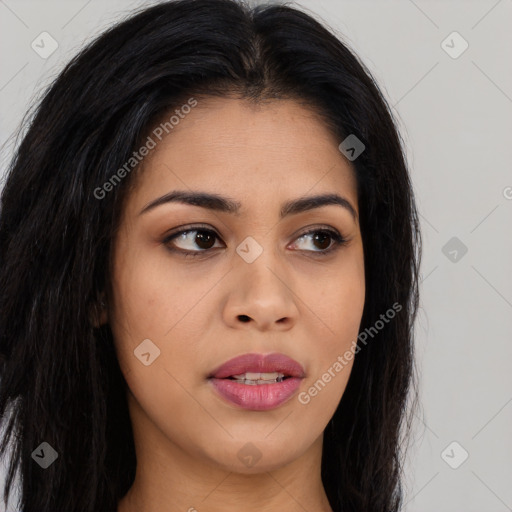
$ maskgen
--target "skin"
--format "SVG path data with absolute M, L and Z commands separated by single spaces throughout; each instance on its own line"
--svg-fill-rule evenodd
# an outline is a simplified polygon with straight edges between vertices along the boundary
M 323 432 L 343 395 L 354 361 L 349 362 L 307 405 L 300 402 L 297 394 L 307 390 L 346 352 L 357 337 L 364 305 L 364 256 L 359 224 L 345 208 L 334 204 L 279 219 L 279 210 L 284 202 L 304 196 L 333 192 L 345 197 L 359 214 L 355 176 L 351 165 L 338 150 L 339 143 L 314 112 L 292 100 L 274 100 L 257 107 L 234 98 L 204 98 L 144 160 L 144 167 L 126 201 L 112 259 L 111 299 L 101 321 L 110 323 L 120 364 L 128 385 L 127 395 L 138 461 L 135 482 L 119 505 L 118 512 L 150 511 L 159 512 L 302 511 L 332 512 L 320 478 Z M 216 394 L 206 376 L 226 360 L 247 353 L 284 353 L 303 365 L 306 373 L 299 390 L 289 401 L 270 411 L 250 411 L 239 408 Z M 139 215 L 146 204 L 174 190 L 197 191 L 221 194 L 242 203 L 239 215 L 178 203 L 166 203 Z M 204 244 L 192 232 L 187 240 L 177 239 L 166 244 L 162 242 L 171 229 L 202 223 L 219 235 Z M 318 251 L 336 243 L 330 238 L 318 243 L 313 236 L 299 237 L 311 227 L 336 229 L 348 242 L 323 257 Z M 261 255 L 248 264 L 235 250 L 250 235 L 264 249 Z M 160 349 L 160 355 L 146 367 L 133 352 L 147 338 Z M 236 455 L 249 442 L 262 457 L 250 467 Z M 204 252 L 194 259 L 168 249 L 173 245 L 178 249 Z

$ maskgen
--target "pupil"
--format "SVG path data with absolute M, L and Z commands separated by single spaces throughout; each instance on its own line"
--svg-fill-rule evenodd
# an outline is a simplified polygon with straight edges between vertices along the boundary
M 327 233 L 319 233 L 321 234 L 316 234 L 314 238 L 316 243 L 317 242 L 320 240 L 321 245 L 325 245 L 319 248 L 321 249 L 325 249 L 329 247 L 329 243 L 330 235 Z M 327 241 L 327 244 L 322 244 L 322 239 L 324 242 Z
M 198 231 L 196 237 L 196 242 L 198 246 L 204 249 L 209 249 L 214 244 L 212 243 L 208 244 L 214 240 L 214 238 L 211 233 L 210 233 L 203 231 Z M 202 244 L 206 244 L 205 248 Z

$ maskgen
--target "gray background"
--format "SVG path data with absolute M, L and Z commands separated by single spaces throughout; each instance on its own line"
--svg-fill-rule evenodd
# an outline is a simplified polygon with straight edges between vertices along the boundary
M 422 405 L 407 462 L 407 512 L 512 512 L 512 379 L 509 367 L 512 360 L 512 174 L 510 165 L 512 152 L 512 25 L 512 0 L 449 1 L 405 0 L 371 1 L 339 0 L 306 0 L 296 3 L 336 30 L 369 67 L 392 106 L 405 141 L 421 219 L 424 242 L 421 307 L 416 327 Z M 0 47 L 1 59 L 0 90 L 0 170 L 3 174 L 13 151 L 13 134 L 26 110 L 83 43 L 138 6 L 155 2 L 0 0 Z M 42 59 L 30 46 L 43 30 L 49 32 L 60 46 L 48 59 Z M 456 30 L 469 45 L 465 52 L 453 59 L 465 43 L 451 34 Z M 463 449 L 470 455 L 463 463 Z

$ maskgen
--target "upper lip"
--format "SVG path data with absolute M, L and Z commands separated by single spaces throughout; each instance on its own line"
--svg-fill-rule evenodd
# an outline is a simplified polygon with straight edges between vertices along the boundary
M 248 353 L 236 357 L 227 361 L 210 373 L 209 378 L 216 378 L 220 379 L 249 372 L 260 373 L 267 373 L 278 372 L 290 377 L 297 377 L 301 378 L 305 376 L 304 368 L 298 362 L 283 354 L 277 353 L 265 354 Z

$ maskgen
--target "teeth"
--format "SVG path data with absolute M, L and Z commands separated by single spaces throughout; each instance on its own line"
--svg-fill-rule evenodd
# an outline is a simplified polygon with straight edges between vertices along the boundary
M 263 373 L 248 372 L 241 374 L 231 376 L 236 379 L 253 380 L 274 380 L 280 377 L 284 377 L 284 374 L 276 372 L 268 373 Z
M 284 374 L 276 372 L 268 373 L 251 372 L 247 372 L 243 374 L 234 375 L 231 377 L 241 383 L 249 385 L 255 385 L 273 383 L 277 382 L 281 382 L 284 378 Z

